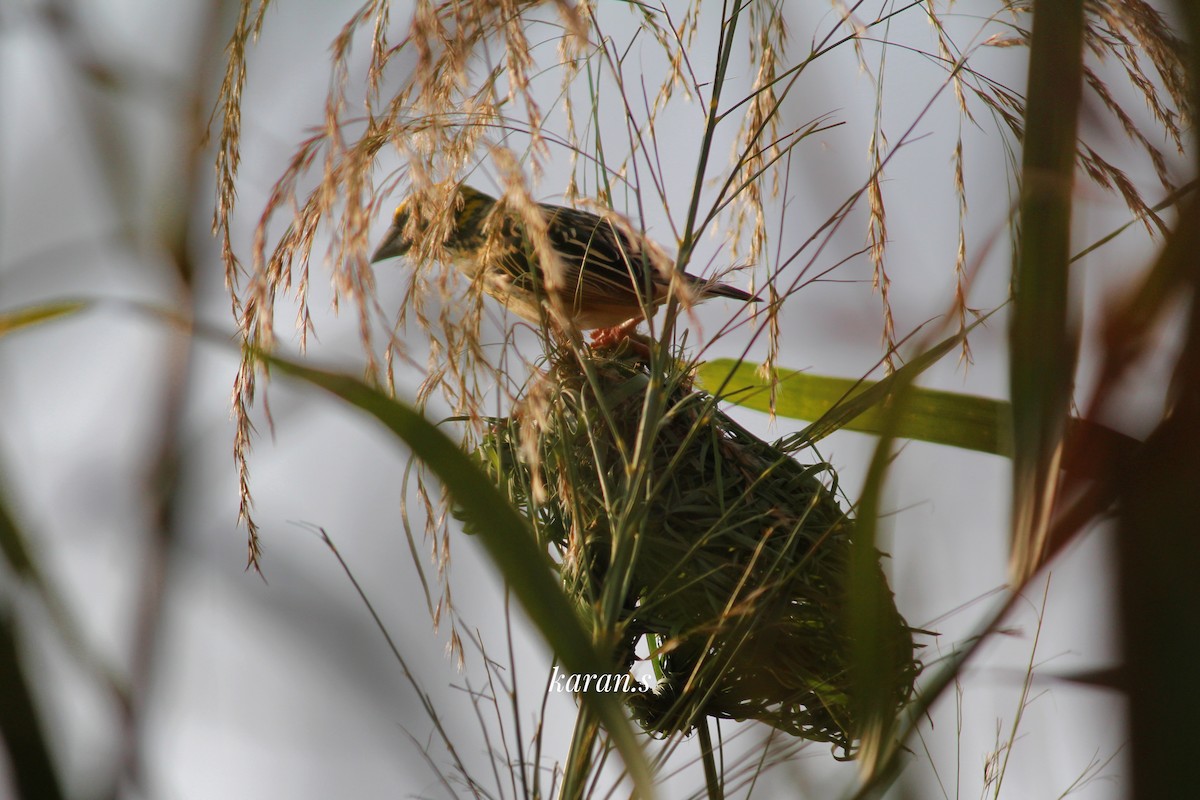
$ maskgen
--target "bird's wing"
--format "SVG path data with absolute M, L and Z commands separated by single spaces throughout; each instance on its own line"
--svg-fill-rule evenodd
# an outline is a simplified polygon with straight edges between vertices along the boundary
M 666 276 L 670 261 L 652 242 L 645 242 L 621 219 L 604 217 L 582 211 L 543 203 L 549 247 L 559 255 L 560 274 L 550 276 L 519 217 L 510 212 L 496 211 L 486 224 L 489 232 L 481 261 L 497 284 L 497 291 L 542 296 L 549 288 L 573 311 L 607 309 L 609 314 L 634 316 L 645 303 L 653 305 L 665 298 L 669 284 Z
M 612 302 L 637 304 L 640 296 L 652 302 L 662 295 L 666 284 L 659 272 L 661 266 L 654 261 L 655 252 L 647 250 L 637 238 L 624 231 L 618 222 L 587 212 L 563 207 L 543 206 L 547 214 L 548 233 L 552 247 L 561 255 L 565 272 L 565 283 L 577 297 L 587 298 L 591 302 Z
M 487 232 L 484 238 L 481 260 L 489 270 L 498 273 L 502 280 L 515 291 L 538 292 L 542 285 L 535 255 L 526 240 L 523 227 L 510 213 L 492 213 L 484 227 Z

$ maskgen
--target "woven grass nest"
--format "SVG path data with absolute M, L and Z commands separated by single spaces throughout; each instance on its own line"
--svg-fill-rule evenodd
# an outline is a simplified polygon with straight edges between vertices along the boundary
M 852 679 L 846 584 L 854 525 L 836 501 L 836 475 L 828 464 L 803 465 L 745 430 L 719 410 L 711 397 L 692 388 L 690 374 L 674 364 L 658 382 L 641 359 L 618 355 L 579 356 L 564 350 L 551 355 L 548 372 L 535 376 L 510 419 L 497 420 L 475 453 L 517 507 L 528 516 L 542 543 L 553 550 L 565 589 L 593 629 L 621 631 L 614 644 L 614 666 L 628 671 L 635 662 L 635 647 L 644 636 L 659 682 L 654 692 L 631 692 L 629 710 L 646 731 L 659 736 L 692 729 L 703 717 L 761 721 L 800 738 L 831 743 L 838 757 L 852 757 L 862 729 L 863 700 Z M 876 557 L 870 570 L 882 589 L 870 622 L 890 674 L 874 676 L 870 693 L 892 713 L 909 699 L 920 664 L 914 657 L 913 631 L 897 611 Z M 616 580 L 617 607 L 605 623 L 613 595 Z

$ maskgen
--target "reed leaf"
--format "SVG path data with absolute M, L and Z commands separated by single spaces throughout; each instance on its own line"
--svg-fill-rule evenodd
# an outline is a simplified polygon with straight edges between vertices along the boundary
M 1011 456 L 1010 406 L 1006 402 L 985 397 L 914 387 L 900 412 L 892 412 L 886 404 L 894 394 L 896 373 L 881 381 L 817 375 L 786 369 L 777 369 L 767 378 L 762 377 L 761 367 L 753 362 L 718 359 L 700 365 L 698 372 L 699 384 L 709 392 L 723 386 L 722 400 L 764 412 L 801 420 L 824 421 L 822 425 L 813 425 L 793 438 L 811 443 L 838 429 L 879 434 L 890 424 L 896 436 L 1004 456 Z
M 65 301 L 29 306 L 6 312 L 0 312 L 0 336 L 63 317 L 71 315 L 87 307 L 88 303 L 81 301 Z
M 1019 208 L 1019 234 L 1013 283 L 1013 307 L 1010 330 L 1010 383 L 1013 408 L 1013 523 L 1010 573 L 1017 583 L 1032 574 L 1043 562 L 1072 391 L 1078 339 L 1068 308 L 1071 222 L 1079 110 L 1082 96 L 1084 0 L 1035 0 L 1034 5 Z

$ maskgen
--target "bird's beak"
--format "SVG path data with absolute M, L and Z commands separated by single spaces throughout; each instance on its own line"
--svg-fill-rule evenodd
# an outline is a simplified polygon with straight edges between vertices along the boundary
M 403 225 L 393 225 L 387 232 L 384 239 L 372 255 L 371 262 L 375 263 L 390 258 L 403 255 L 410 249 L 411 245 L 403 236 Z

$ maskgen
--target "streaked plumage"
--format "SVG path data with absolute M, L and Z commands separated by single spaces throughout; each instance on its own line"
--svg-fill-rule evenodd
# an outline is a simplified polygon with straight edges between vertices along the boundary
M 451 204 L 456 218 L 442 246 L 450 262 L 468 277 L 480 277 L 482 288 L 519 316 L 536 323 L 564 315 L 579 330 L 613 326 L 640 318 L 667 299 L 673 262 L 655 243 L 638 235 L 628 223 L 616 215 L 604 216 L 550 204 L 537 205 L 546 223 L 547 244 L 561 259 L 561 277 L 552 284 L 520 217 L 491 196 L 463 184 Z M 371 259 L 375 261 L 407 254 L 413 244 L 406 231 L 412 213 L 410 197 L 399 205 L 389 232 Z M 720 296 L 747 302 L 759 299 L 729 285 L 706 281 L 686 273 L 682 276 L 686 292 L 699 299 Z

